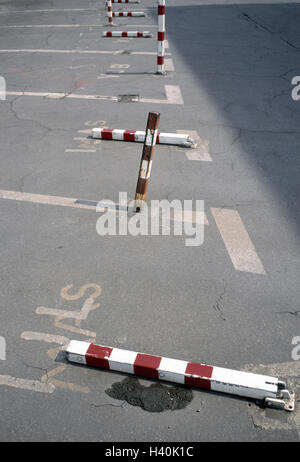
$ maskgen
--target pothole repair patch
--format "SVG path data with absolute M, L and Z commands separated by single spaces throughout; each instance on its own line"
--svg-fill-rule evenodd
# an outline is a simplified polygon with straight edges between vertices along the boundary
M 125 103 L 134 102 L 139 102 L 139 95 L 133 95 L 127 94 L 129 95 L 118 95 L 118 101 L 121 102 Z
M 193 396 L 192 390 L 185 387 L 175 386 L 169 386 L 158 383 L 151 384 L 150 386 L 144 386 L 134 377 L 126 377 L 123 381 L 114 383 L 111 388 L 105 391 L 108 396 L 115 399 L 125 401 L 134 406 L 138 406 L 149 412 L 162 412 L 166 410 L 184 409 L 192 400 Z

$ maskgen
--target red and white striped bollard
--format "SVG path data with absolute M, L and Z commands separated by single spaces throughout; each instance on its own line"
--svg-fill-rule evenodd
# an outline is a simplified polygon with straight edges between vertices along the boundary
M 157 74 L 164 74 L 164 70 L 165 68 L 164 64 L 165 48 L 164 39 L 165 41 L 165 0 L 158 0 L 158 33 L 157 38 L 158 42 L 157 57 Z
M 111 25 L 113 25 L 113 19 L 112 6 L 112 2 L 111 0 L 107 0 L 107 11 L 109 23 Z

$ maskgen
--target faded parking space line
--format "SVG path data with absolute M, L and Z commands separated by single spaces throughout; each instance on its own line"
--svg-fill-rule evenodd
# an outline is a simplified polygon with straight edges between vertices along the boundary
M 87 200 L 83 200 L 58 196 L 44 195 L 36 194 L 5 190 L 0 190 L 0 199 L 12 200 L 19 201 L 50 205 L 92 210 L 96 211 L 97 204 L 99 208 L 103 203 L 103 210 L 109 207 L 109 204 L 105 202 Z M 181 212 L 173 215 L 170 220 L 195 223 L 204 223 L 204 225 L 209 225 L 206 214 L 204 213 L 197 218 L 193 211 L 191 219 L 184 217 Z M 119 213 L 128 213 L 127 206 L 122 204 L 114 204 Z M 51 311 L 40 313 L 43 314 L 48 314 L 53 313 L 52 309 L 45 309 Z M 77 319 L 81 319 L 79 314 Z M 42 311 L 44 311 L 43 307 Z
M 165 70 L 168 71 L 173 72 L 175 70 L 173 60 L 171 59 L 165 59 Z
M 177 133 L 183 132 L 189 134 L 194 141 L 196 145 L 196 148 L 190 149 L 186 151 L 185 152 L 186 156 L 189 160 L 210 162 L 213 160 L 212 159 L 209 152 L 209 141 L 203 139 L 199 136 L 197 131 L 193 130 L 189 130 L 183 129 L 185 130 L 177 130 Z
M 139 102 L 144 103 L 148 103 L 169 104 L 176 104 L 183 105 L 184 103 L 180 88 L 178 85 L 165 85 L 165 90 L 167 98 L 166 100 L 156 99 L 141 98 L 140 97 Z
M 52 393 L 56 388 L 54 384 L 50 383 L 44 383 L 40 381 L 13 377 L 9 375 L 0 375 L 0 386 L 2 385 L 21 389 L 25 389 L 37 392 L 46 393 Z
M 61 206 L 72 207 L 84 209 L 95 210 L 98 202 L 96 201 L 86 201 L 87 203 L 78 203 L 78 199 L 74 198 L 70 198 L 58 196 L 44 195 L 27 193 L 15 191 L 0 190 L 0 199 L 5 199 L 12 200 L 29 202 L 43 204 Z
M 265 275 L 266 273 L 259 257 L 239 214 L 236 210 L 221 208 L 211 208 L 211 211 L 234 267 L 236 270 Z
M 94 149 L 65 149 L 65 152 L 84 152 L 82 153 L 87 152 L 95 152 L 98 150 Z
M 127 50 L 118 50 L 114 51 L 100 50 L 88 50 L 66 49 L 0 49 L 0 53 L 51 53 L 49 54 L 55 53 L 62 54 L 67 53 L 74 54 L 97 54 L 120 55 L 124 54 L 137 55 L 151 55 L 156 56 L 158 52 L 142 51 L 131 51 L 127 52 Z M 170 56 L 172 53 L 165 53 L 166 56 Z
M 29 24 L 31 25 L 0 25 L 0 28 L 10 29 L 19 28 L 85 28 L 104 27 L 108 25 L 106 24 L 53 24 L 43 24 L 35 25 Z M 128 24 L 125 28 L 132 27 L 145 27 L 145 25 L 133 24 Z M 157 26 L 155 25 L 147 25 L 146 27 L 149 28 L 157 28 Z
M 102 15 L 95 9 L 45 9 L 39 10 L 36 9 L 32 10 L 14 10 L 4 11 L 0 11 L 0 14 L 8 14 L 27 13 L 35 13 L 62 12 L 87 12 L 85 11 L 92 12 L 97 12 L 98 16 Z
M 55 335 L 38 332 L 29 331 L 25 331 L 21 334 L 21 338 L 25 340 L 32 340 L 43 341 L 49 343 L 54 343 L 62 345 L 66 345 L 70 340 L 66 337 L 65 336 Z
M 49 99 L 81 99 L 103 101 L 120 102 L 121 96 L 114 96 L 98 95 L 84 94 L 86 95 L 71 93 L 63 93 L 41 92 L 12 91 L 0 91 L 0 95 L 11 96 L 38 97 L 43 97 Z M 184 103 L 181 92 L 180 87 L 176 85 L 165 85 L 166 99 L 159 99 L 139 98 L 138 95 L 130 100 L 126 100 L 126 102 L 139 103 L 166 104 L 177 105 L 183 105 Z

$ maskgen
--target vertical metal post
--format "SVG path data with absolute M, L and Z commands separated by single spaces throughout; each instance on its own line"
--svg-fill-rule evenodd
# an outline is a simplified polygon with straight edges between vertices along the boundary
M 145 137 L 141 161 L 140 166 L 138 179 L 135 198 L 135 202 L 136 212 L 140 212 L 145 200 L 148 185 L 148 181 L 150 177 L 152 162 L 153 155 L 157 137 L 159 120 L 160 120 L 160 113 L 156 112 L 149 112 L 148 118 Z
M 158 33 L 157 38 L 158 42 L 157 57 L 157 74 L 164 74 L 165 70 L 164 62 L 165 50 L 164 39 L 165 41 L 165 0 L 158 0 Z

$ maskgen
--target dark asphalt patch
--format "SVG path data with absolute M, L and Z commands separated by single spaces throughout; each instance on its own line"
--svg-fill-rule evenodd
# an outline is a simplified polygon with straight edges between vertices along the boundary
M 134 377 L 126 377 L 123 381 L 114 383 L 111 388 L 105 391 L 107 395 L 115 399 L 121 400 L 125 401 L 134 406 L 138 406 L 149 412 L 162 412 L 166 410 L 184 409 L 192 400 L 193 396 L 192 390 L 178 386 L 168 386 L 158 383 L 152 384 L 148 387 L 143 385 Z
M 133 95 L 127 94 L 129 95 L 118 95 L 118 101 L 121 102 L 138 102 L 139 100 L 139 95 Z

